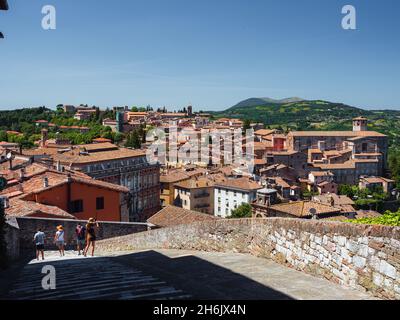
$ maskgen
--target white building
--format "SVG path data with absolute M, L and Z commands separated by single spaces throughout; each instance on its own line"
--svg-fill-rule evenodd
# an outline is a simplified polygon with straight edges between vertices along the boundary
M 230 216 L 232 211 L 238 208 L 241 204 L 253 202 L 256 198 L 257 190 L 264 188 L 257 183 L 246 178 L 239 178 L 237 179 L 228 179 L 222 182 L 217 183 L 214 188 L 214 215 L 218 217 L 226 218 Z

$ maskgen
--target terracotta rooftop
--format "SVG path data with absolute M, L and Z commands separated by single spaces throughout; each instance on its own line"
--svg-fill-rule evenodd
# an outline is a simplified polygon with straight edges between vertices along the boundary
M 116 148 L 115 145 L 109 144 L 105 145 L 111 145 L 108 149 L 107 146 L 104 150 L 100 151 L 99 150 L 103 149 L 105 144 L 101 143 L 96 143 L 94 144 L 80 146 L 69 151 L 63 153 L 55 152 L 47 153 L 49 148 L 46 149 L 46 154 L 51 154 L 53 161 L 59 161 L 62 163 L 66 163 L 70 165 L 77 164 L 84 164 L 100 162 L 112 160 L 125 159 L 140 157 L 146 156 L 146 152 L 142 150 L 135 150 L 123 148 Z M 87 154 L 82 154 L 82 151 L 87 151 Z
M 332 172 L 326 171 L 311 171 L 310 174 L 311 174 L 315 177 L 331 176 L 335 176 L 334 175 Z
M 6 215 L 20 217 L 44 214 L 52 216 L 56 218 L 71 219 L 76 219 L 76 217 L 57 207 L 45 205 L 30 201 L 26 201 L 19 198 L 10 198 L 9 201 L 9 208 L 6 209 Z
M 208 171 L 205 169 L 199 168 L 195 168 L 197 169 L 189 171 L 177 170 L 172 170 L 167 173 L 161 175 L 160 178 L 160 182 L 163 183 L 170 183 L 179 182 L 188 179 L 195 176 L 199 176 L 204 174 Z
M 365 182 L 373 184 L 380 183 L 395 182 L 394 180 L 388 179 L 381 177 L 364 177 L 359 180 L 367 181 Z
M 312 208 L 316 209 L 318 215 L 330 214 L 341 213 L 341 208 L 332 207 L 328 205 L 320 203 L 308 201 L 299 201 L 290 203 L 274 205 L 270 207 L 271 209 L 297 217 L 302 218 L 306 218 L 311 217 L 310 210 Z
M 265 129 L 261 129 L 254 132 L 255 135 L 264 136 L 271 135 L 277 131 L 275 130 Z
M 252 191 L 260 189 L 264 188 L 263 187 L 257 183 L 248 179 L 249 178 L 239 178 L 235 179 L 226 179 L 222 181 L 217 182 L 215 186 L 218 187 L 228 189 L 238 190 L 245 191 Z
M 21 192 L 25 195 L 39 193 L 52 188 L 56 186 L 60 186 L 67 183 L 68 173 L 70 172 L 59 172 L 36 163 L 35 163 L 25 167 L 24 177 L 25 181 L 21 182 L 17 181 L 17 185 L 7 188 L 0 193 L 4 195 L 16 192 Z M 70 176 L 71 181 L 89 185 L 96 187 L 126 193 L 130 192 L 128 188 L 118 185 L 94 179 L 89 177 L 84 174 L 73 172 Z M 48 182 L 48 187 L 44 187 L 44 178 L 47 178 Z M 16 175 L 20 177 L 20 170 L 17 170 Z
M 200 177 L 202 178 L 191 178 L 187 180 L 179 182 L 176 185 L 175 183 L 175 187 L 180 188 L 186 189 L 190 189 L 205 188 L 212 187 L 214 184 L 215 183 L 211 180 L 205 177 Z
M 359 132 L 351 131 L 293 131 L 288 134 L 289 136 L 300 137 L 321 137 L 325 136 L 334 137 L 350 137 L 348 138 L 355 137 L 386 137 L 386 135 L 373 131 L 357 131 Z
M 214 216 L 193 211 L 173 206 L 167 206 L 147 220 L 147 222 L 160 227 L 170 227 L 178 225 L 186 224 L 190 224 L 198 221 L 217 220 Z

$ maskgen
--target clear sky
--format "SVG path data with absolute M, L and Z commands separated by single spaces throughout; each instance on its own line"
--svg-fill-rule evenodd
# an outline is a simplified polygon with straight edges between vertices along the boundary
M 307 99 L 324 99 L 366 108 L 400 108 L 400 0 L 147 0 L 9 0 L 10 12 L 0 11 L 0 29 L 7 38 L 0 41 L 0 109 L 6 109 L 44 105 L 54 108 L 58 103 L 73 104 L 85 103 L 102 107 L 120 105 L 140 105 L 163 106 L 180 108 L 191 103 L 198 110 L 221 110 L 249 97 L 265 97 L 280 98 L 298 96 Z M 57 10 L 57 30 L 45 31 L 41 28 L 42 5 L 53 4 Z M 341 29 L 342 7 L 348 3 L 357 8 L 357 31 Z

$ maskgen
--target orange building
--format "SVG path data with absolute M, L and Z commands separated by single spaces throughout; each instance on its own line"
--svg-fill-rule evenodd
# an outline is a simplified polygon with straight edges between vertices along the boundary
M 3 196 L 10 198 L 12 204 L 16 200 L 25 202 L 26 207 L 31 207 L 34 203 L 57 208 L 80 220 L 86 220 L 93 217 L 101 221 L 120 221 L 129 222 L 129 217 L 128 202 L 129 189 L 118 185 L 92 179 L 81 174 L 69 174 L 49 169 L 44 172 L 39 173 L 30 177 L 25 176 L 19 184 L 7 189 L 3 191 Z

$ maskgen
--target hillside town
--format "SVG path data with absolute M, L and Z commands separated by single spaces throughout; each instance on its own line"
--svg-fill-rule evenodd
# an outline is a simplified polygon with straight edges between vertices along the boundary
M 61 136 L 59 132 L 74 131 L 83 133 L 91 128 L 80 126 L 60 126 L 42 119 L 34 122 L 41 135 L 34 148 L 22 148 L 16 143 L 0 142 L 1 154 L 0 174 L 6 185 L 1 192 L 8 216 L 45 217 L 86 220 L 92 217 L 102 221 L 147 222 L 162 209 L 165 214 L 178 208 L 223 219 L 234 217 L 283 217 L 307 219 L 325 219 L 341 221 L 369 217 L 378 217 L 382 211 L 375 206 L 356 204 L 357 197 L 342 192 L 345 186 L 386 194 L 384 208 L 396 208 L 398 192 L 388 169 L 388 139 L 386 135 L 368 129 L 368 119 L 364 117 L 353 118 L 353 131 L 288 131 L 267 128 L 261 123 L 248 122 L 233 118 L 213 118 L 208 114 L 194 111 L 191 105 L 178 112 L 168 112 L 165 108 L 143 111 L 133 111 L 127 107 L 113 109 L 114 118 L 104 118 L 102 125 L 117 133 L 127 136 L 139 128 L 144 128 L 139 148 L 127 147 L 102 137 L 93 139 L 92 143 L 75 145 Z M 78 120 L 85 120 L 102 111 L 95 107 L 63 105 L 62 110 Z M 169 155 L 161 159 L 161 148 Z M 366 199 L 371 199 L 373 195 L 367 194 Z M 17 135 L 21 133 L 8 132 Z

